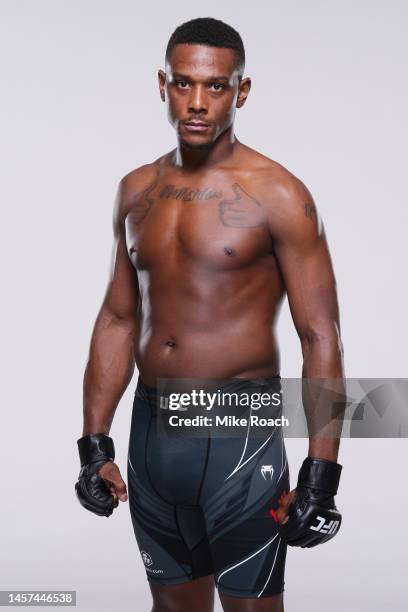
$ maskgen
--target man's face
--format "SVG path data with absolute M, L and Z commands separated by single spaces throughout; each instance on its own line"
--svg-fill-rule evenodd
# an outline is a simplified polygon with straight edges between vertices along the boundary
M 233 123 L 236 108 L 243 105 L 250 89 L 250 78 L 239 81 L 238 72 L 235 67 L 235 54 L 232 49 L 212 47 L 201 45 L 179 44 L 173 48 L 170 59 L 166 66 L 166 73 L 159 71 L 159 82 L 161 98 L 167 102 L 168 119 L 178 133 L 180 143 L 191 148 L 204 148 L 209 146 Z

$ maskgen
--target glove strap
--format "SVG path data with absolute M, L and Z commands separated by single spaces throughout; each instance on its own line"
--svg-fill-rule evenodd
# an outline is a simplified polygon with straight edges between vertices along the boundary
M 89 434 L 77 440 L 81 465 L 81 467 L 87 464 L 103 460 L 114 460 L 115 454 L 114 444 L 112 438 L 102 433 L 95 433 L 93 434 Z
M 304 461 L 299 472 L 297 486 L 301 486 L 320 490 L 336 496 L 338 488 L 342 469 L 342 465 L 330 460 L 307 457 Z

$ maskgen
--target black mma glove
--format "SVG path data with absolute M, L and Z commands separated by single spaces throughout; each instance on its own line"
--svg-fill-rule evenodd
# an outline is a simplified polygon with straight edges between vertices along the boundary
M 281 535 L 288 545 L 304 547 L 313 547 L 329 540 L 335 536 L 340 527 L 342 518 L 335 505 L 334 498 L 337 492 L 342 468 L 340 464 L 332 461 L 307 457 L 304 461 L 299 473 L 295 497 L 288 510 L 289 521 L 279 527 Z
M 80 503 L 88 510 L 98 515 L 109 517 L 112 513 L 114 508 L 118 506 L 118 501 L 116 501 L 99 473 L 100 468 L 108 461 L 113 461 L 115 457 L 115 453 L 113 441 L 109 436 L 100 433 L 98 434 L 89 434 L 77 440 L 81 466 L 78 481 L 75 485 L 76 494 Z

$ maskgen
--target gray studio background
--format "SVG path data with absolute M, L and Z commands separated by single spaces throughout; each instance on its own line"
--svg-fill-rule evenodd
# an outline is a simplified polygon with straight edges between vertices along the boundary
M 173 29 L 183 21 L 197 16 L 213 16 L 227 21 L 242 34 L 247 54 L 246 74 L 254 79 L 247 105 L 236 115 L 237 138 L 285 165 L 309 186 L 324 220 L 338 282 L 346 371 L 349 377 L 406 377 L 406 274 L 407 206 L 406 202 L 407 6 L 404 1 L 288 1 L 222 2 L 210 0 L 200 7 L 189 2 L 78 0 L 0 1 L 1 123 L 1 267 L 2 371 L 0 549 L 0 589 L 76 589 L 79 611 L 111 611 L 115 605 L 123 612 L 150 610 L 150 594 L 134 537 L 127 502 L 109 520 L 89 514 L 78 505 L 73 487 L 80 468 L 76 443 L 82 428 L 82 380 L 92 327 L 106 287 L 110 263 L 113 199 L 118 181 L 125 173 L 171 149 L 176 142 L 158 94 L 156 73 L 163 64 L 164 48 Z M 337 503 L 345 518 L 342 534 L 328 545 L 309 550 L 289 549 L 287 560 L 285 610 L 355 612 L 406 609 L 406 489 L 407 440 L 353 440 L 343 440 L 338 460 L 344 467 Z M 282 354 L 282 377 L 300 377 L 302 360 L 299 343 L 285 303 L 278 328 Z M 125 471 L 132 400 L 137 373 L 120 403 L 111 432 L 116 444 L 118 465 Z M 307 440 L 287 440 L 292 486 L 307 449 Z

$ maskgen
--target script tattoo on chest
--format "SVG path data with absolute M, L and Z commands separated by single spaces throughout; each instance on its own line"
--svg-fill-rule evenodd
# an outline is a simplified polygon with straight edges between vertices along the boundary
M 223 225 L 230 227 L 245 228 L 254 228 L 263 226 L 265 222 L 263 218 L 262 204 L 246 192 L 239 183 L 233 183 L 231 188 L 236 197 L 221 200 L 219 204 L 219 217 Z
M 163 199 L 173 199 L 185 201 L 201 200 L 207 200 L 215 198 L 220 198 L 223 192 L 214 190 L 208 187 L 200 190 L 196 190 L 185 186 L 178 188 L 171 184 L 165 186 L 160 192 L 159 197 Z

